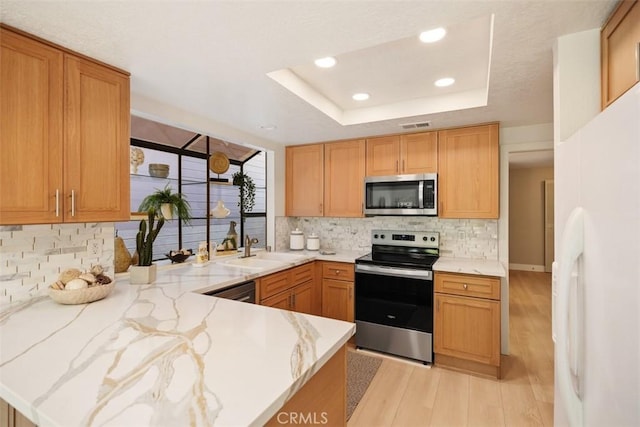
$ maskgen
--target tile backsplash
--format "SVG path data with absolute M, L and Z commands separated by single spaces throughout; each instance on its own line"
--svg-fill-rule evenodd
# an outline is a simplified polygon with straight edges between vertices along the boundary
M 88 223 L 84 224 L 29 225 L 0 226 L 0 303 L 4 303 L 28 299 L 45 291 L 50 284 L 56 281 L 61 270 L 72 267 L 85 270 L 96 264 L 101 264 L 109 274 L 113 276 L 115 230 L 113 223 Z M 101 248 L 97 255 L 89 255 L 88 246 L 90 241 L 97 243 Z
M 443 219 L 432 217 L 387 217 L 379 216 L 366 218 L 334 218 L 312 217 L 276 217 L 276 250 L 283 251 L 289 249 L 289 232 L 297 227 L 306 235 L 314 233 L 319 236 L 321 249 L 348 250 L 361 250 L 365 251 L 371 247 L 371 229 L 386 229 L 408 231 L 431 231 L 440 233 L 440 250 L 441 256 L 466 258 L 498 260 L 498 220 L 462 219 Z

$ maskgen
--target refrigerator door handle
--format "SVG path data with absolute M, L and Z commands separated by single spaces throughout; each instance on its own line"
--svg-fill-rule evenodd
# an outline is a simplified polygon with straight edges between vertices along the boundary
M 558 388 L 561 398 L 566 404 L 570 426 L 583 426 L 583 413 L 582 402 L 578 393 L 573 385 L 570 357 L 566 346 L 573 347 L 571 352 L 575 354 L 578 349 L 574 338 L 579 336 L 577 320 L 578 316 L 573 312 L 571 325 L 573 330 L 569 330 L 568 314 L 572 305 L 575 312 L 578 304 L 572 304 L 571 297 L 572 270 L 584 250 L 584 209 L 578 206 L 571 213 L 566 223 L 562 238 L 562 248 L 558 258 L 559 262 L 557 312 L 557 336 L 559 349 L 556 353 L 558 374 Z

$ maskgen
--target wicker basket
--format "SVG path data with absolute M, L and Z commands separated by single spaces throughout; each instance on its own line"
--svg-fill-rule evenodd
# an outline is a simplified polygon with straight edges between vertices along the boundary
M 115 285 L 115 279 L 111 283 L 104 285 L 97 285 L 82 289 L 66 290 L 59 290 L 49 287 L 49 296 L 55 301 L 61 304 L 81 304 L 88 303 L 102 299 L 111 293 Z

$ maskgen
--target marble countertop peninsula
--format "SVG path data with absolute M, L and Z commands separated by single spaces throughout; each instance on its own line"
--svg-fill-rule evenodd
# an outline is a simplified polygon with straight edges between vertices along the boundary
M 506 277 L 506 272 L 503 266 L 499 261 L 495 260 L 472 259 L 448 257 L 440 257 L 433 266 L 434 271 L 470 274 L 475 275 L 482 275 L 498 277 Z
M 259 271 L 212 262 L 200 269 L 188 264 L 159 270 L 156 282 L 151 285 L 129 285 L 127 275 L 118 275 L 114 291 L 106 299 L 83 305 L 59 305 L 46 296 L 0 307 L 0 397 L 40 426 L 217 426 L 262 425 L 272 417 L 335 353 L 355 332 L 355 324 L 330 319 L 206 296 L 201 294 L 319 258 L 317 253 Z

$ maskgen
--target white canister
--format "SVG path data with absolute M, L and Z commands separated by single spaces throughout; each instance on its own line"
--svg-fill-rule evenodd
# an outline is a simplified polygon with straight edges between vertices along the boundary
M 307 250 L 314 251 L 315 251 L 319 250 L 320 246 L 319 240 L 319 236 L 313 233 L 307 237 L 306 245 L 307 243 Z
M 304 248 L 304 236 L 303 232 L 296 228 L 295 230 L 291 231 L 290 236 L 290 249 L 293 250 L 303 250 Z

